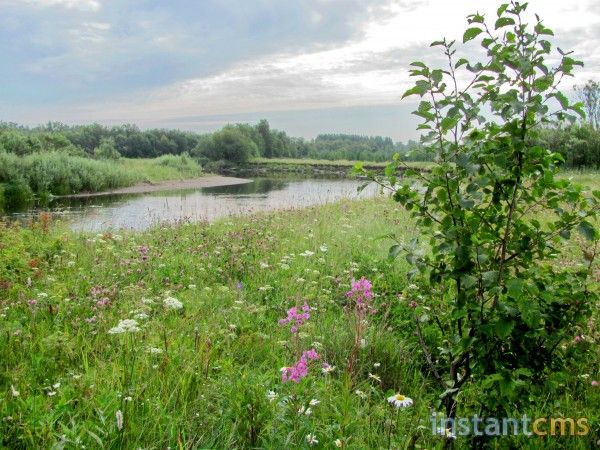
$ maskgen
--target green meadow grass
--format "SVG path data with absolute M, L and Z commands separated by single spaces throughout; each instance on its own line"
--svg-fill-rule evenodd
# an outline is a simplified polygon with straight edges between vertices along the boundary
M 421 299 L 405 275 L 410 266 L 401 258 L 391 262 L 387 257 L 391 232 L 405 240 L 420 236 L 408 215 L 390 200 L 379 198 L 224 220 L 211 224 L 184 224 L 154 228 L 149 231 L 94 235 L 71 233 L 60 223 L 48 224 L 45 217 L 25 228 L 6 225 L 0 228 L 0 444 L 9 448 L 299 448 L 442 448 L 442 438 L 432 435 L 430 420 L 437 396 L 422 353 L 414 337 L 414 317 L 408 301 Z M 592 430 L 589 436 L 540 438 L 510 437 L 498 441 L 499 448 L 589 448 L 600 436 L 600 389 L 591 386 L 591 380 L 599 378 L 598 329 L 591 328 L 570 378 L 563 381 L 562 388 L 530 400 L 528 411 L 515 411 L 515 418 L 527 413 L 534 417 L 588 417 Z M 352 376 L 346 370 L 353 343 L 354 316 L 346 294 L 354 277 L 372 280 L 377 312 L 369 317 Z M 319 356 L 300 383 L 282 383 L 280 369 L 295 364 L 299 351 L 315 348 Z M 306 302 L 311 306 L 310 318 L 295 336 L 278 323 L 290 307 Z M 462 413 L 470 416 L 479 392 L 474 387 L 461 394 Z M 395 410 L 385 400 L 395 392 L 414 399 L 411 407 Z M 110 333 L 124 319 L 135 319 L 139 330 L 132 333 Z M 582 241 L 576 237 L 565 263 L 580 264 Z M 336 367 L 330 374 L 322 373 L 323 362 Z

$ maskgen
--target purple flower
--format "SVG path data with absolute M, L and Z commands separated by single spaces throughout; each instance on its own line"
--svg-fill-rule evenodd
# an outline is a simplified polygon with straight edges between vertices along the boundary
M 239 290 L 242 290 L 244 287 L 243 283 L 240 281 L 236 284 L 236 288 Z
M 281 326 L 289 324 L 293 324 L 292 325 L 290 330 L 292 334 L 296 334 L 300 326 L 304 324 L 310 317 L 309 310 L 310 312 L 310 307 L 306 301 L 305 301 L 302 307 L 302 313 L 299 312 L 297 307 L 295 306 L 291 308 L 287 311 L 287 317 L 279 320 L 278 322 Z
M 308 369 L 310 360 L 317 360 L 321 357 L 317 353 L 314 348 L 304 352 L 298 361 L 291 367 L 287 367 L 283 369 L 282 376 L 282 382 L 291 381 L 297 383 L 308 374 Z

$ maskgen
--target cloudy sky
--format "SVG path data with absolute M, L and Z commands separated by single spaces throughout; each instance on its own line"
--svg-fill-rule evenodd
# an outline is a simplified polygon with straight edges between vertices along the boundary
M 294 135 L 313 137 L 321 131 L 387 135 L 399 141 L 416 137 L 416 119 L 410 116 L 413 105 L 399 98 L 410 82 L 407 76 L 408 63 L 416 59 L 439 63 L 438 54 L 427 45 L 438 38 L 461 39 L 468 14 L 479 11 L 494 19 L 498 1 L 446 0 L 0 0 L 0 120 L 36 125 L 53 119 L 67 123 L 99 122 L 104 124 L 135 123 L 143 128 L 162 127 L 209 131 L 231 122 L 254 122 L 266 117 L 273 126 Z M 567 89 L 590 78 L 600 79 L 600 3 L 596 0 L 530 0 L 530 12 L 537 12 L 556 33 L 555 43 L 585 62 L 586 66 L 564 85 Z M 470 55 L 476 54 L 475 46 L 464 49 Z

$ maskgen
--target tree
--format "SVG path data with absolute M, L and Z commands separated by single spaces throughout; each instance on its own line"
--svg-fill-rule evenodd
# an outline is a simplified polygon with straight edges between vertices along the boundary
M 584 106 L 587 114 L 587 118 L 590 124 L 594 129 L 599 130 L 600 128 L 600 83 L 590 80 L 582 87 L 574 87 L 580 100 Z
M 583 64 L 561 51 L 555 68 L 547 65 L 546 59 L 553 60 L 552 49 L 547 37 L 553 34 L 537 16 L 532 29 L 525 22 L 526 4 L 513 2 L 500 5 L 494 26 L 490 28 L 481 14 L 471 15 L 462 41 L 467 42 L 480 36 L 487 60 L 474 63 L 456 56 L 455 42 L 437 41 L 431 45 L 442 49 L 449 67 L 433 70 L 420 60 L 412 63 L 411 75 L 418 80 L 402 97 L 416 95 L 422 98 L 414 114 L 422 118 L 423 146 L 435 156 L 435 164 L 429 173 L 418 173 L 398 159 L 387 168 L 387 184 L 394 192 L 394 199 L 410 211 L 425 242 L 419 238 L 390 248 L 391 257 L 405 250 L 407 260 L 413 267 L 408 276 L 421 287 L 418 298 L 410 288 L 405 293 L 414 308 L 415 336 L 422 350 L 428 374 L 438 387 L 440 403 L 449 419 L 456 417 L 460 392 L 467 386 L 478 393 L 477 414 L 486 417 L 506 417 L 567 371 L 574 336 L 582 330 L 598 295 L 590 278 L 598 246 L 598 233 L 594 226 L 600 198 L 600 192 L 584 194 L 581 187 L 557 176 L 563 157 L 533 143 L 539 125 L 555 119 L 575 121 L 574 114 L 583 116 L 582 104 L 573 104 L 557 89 L 563 76 L 570 76 L 574 67 Z M 568 239 L 576 229 L 590 241 L 581 266 L 570 269 L 558 263 L 561 241 Z M 402 166 L 411 177 L 398 180 L 393 173 Z M 558 381 L 550 389 L 560 389 Z
M 101 159 L 110 159 L 115 160 L 120 158 L 121 156 L 115 146 L 115 142 L 113 138 L 103 138 L 101 141 L 99 146 L 94 149 L 94 154 L 96 158 Z
M 262 156 L 269 158 L 273 157 L 274 151 L 272 138 L 269 124 L 266 119 L 262 119 L 257 126 L 257 129 L 262 139 L 263 143 L 263 149 Z
M 226 126 L 221 130 L 213 134 L 211 144 L 207 156 L 212 159 L 223 159 L 234 162 L 240 163 L 247 162 L 252 156 L 256 155 L 258 150 L 254 142 L 244 135 L 242 131 L 231 126 Z

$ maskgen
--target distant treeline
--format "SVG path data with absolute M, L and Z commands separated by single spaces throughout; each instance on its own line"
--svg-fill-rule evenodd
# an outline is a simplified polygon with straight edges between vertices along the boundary
M 71 155 L 97 159 L 136 158 L 152 158 L 167 154 L 178 155 L 188 154 L 205 164 L 215 161 L 244 162 L 254 157 L 277 158 L 301 158 L 335 160 L 355 160 L 379 162 L 390 161 L 395 153 L 400 153 L 406 161 L 431 161 L 431 156 L 416 141 L 394 142 L 388 137 L 339 134 L 322 134 L 311 140 L 289 136 L 283 131 L 272 129 L 266 120 L 261 120 L 257 125 L 243 124 L 227 125 L 216 132 L 204 134 L 168 129 L 141 130 L 134 125 L 108 127 L 97 124 L 71 126 L 54 122 L 33 128 L 21 126 L 13 123 L 0 122 L 0 151 L 21 156 L 44 152 L 65 152 Z M 538 134 L 539 144 L 564 156 L 567 168 L 600 168 L 600 131 L 590 124 L 574 124 L 574 125 L 540 129 Z
M 204 134 L 168 129 L 141 130 L 134 125 L 108 127 L 97 124 L 71 126 L 54 122 L 31 128 L 12 123 L 0 122 L 0 151 L 21 155 L 52 151 L 66 152 L 73 155 L 105 159 L 117 158 L 121 156 L 129 158 L 151 158 L 167 154 L 188 154 L 199 159 L 243 162 L 254 157 L 279 158 L 303 158 L 337 160 L 389 161 L 395 152 L 406 153 L 410 150 L 415 151 L 410 160 L 427 160 L 427 155 L 421 152 L 418 142 L 395 143 L 388 137 L 374 137 L 340 134 L 322 134 L 311 140 L 289 136 L 283 131 L 272 129 L 266 120 L 261 120 L 257 125 L 241 124 L 228 125 L 213 133 Z

